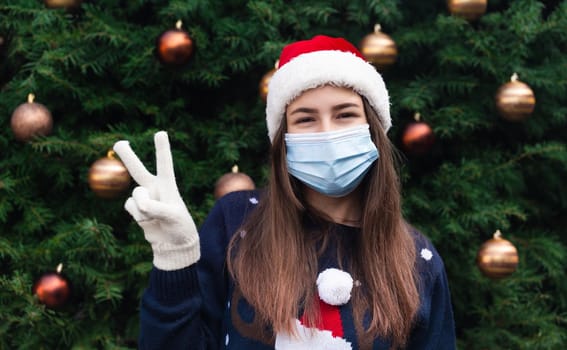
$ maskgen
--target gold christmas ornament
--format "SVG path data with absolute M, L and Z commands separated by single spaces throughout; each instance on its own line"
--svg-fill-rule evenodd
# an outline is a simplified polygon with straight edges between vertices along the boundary
M 267 98 L 268 92 L 269 83 L 272 77 L 276 71 L 277 70 L 279 61 L 276 61 L 274 68 L 267 72 L 262 78 L 259 84 L 259 94 L 262 100 L 265 102 Z
M 44 2 L 47 8 L 74 8 L 80 6 L 80 5 L 82 1 L 80 0 L 44 0 Z
M 468 21 L 473 21 L 479 18 L 486 13 L 487 6 L 487 0 L 448 0 L 447 5 L 450 13 L 453 15 L 464 18 Z
M 16 139 L 24 142 L 28 141 L 37 136 L 46 136 L 52 131 L 53 123 L 51 112 L 42 104 L 34 102 L 35 96 L 32 94 L 28 94 L 28 102 L 20 105 L 14 110 L 11 119 L 11 127 Z
M 403 149 L 408 153 L 415 155 L 423 155 L 429 151 L 435 142 L 435 137 L 433 131 L 429 125 L 421 120 L 421 116 L 419 112 L 414 115 L 414 120 L 405 127 L 402 137 L 402 141 Z
M 247 190 L 255 190 L 255 185 L 253 181 L 247 174 L 240 172 L 237 165 L 233 165 L 231 172 L 227 173 L 223 175 L 216 181 L 214 191 L 214 198 L 218 199 L 227 194 L 231 192 Z
M 180 66 L 188 63 L 192 56 L 194 49 L 194 41 L 185 30 L 181 29 L 182 25 L 182 20 L 177 20 L 175 29 L 171 29 L 164 32 L 159 35 L 156 40 L 156 51 L 158 59 L 165 65 Z
M 374 32 L 367 35 L 361 40 L 360 46 L 360 50 L 364 57 L 378 69 L 382 70 L 391 65 L 396 61 L 398 53 L 396 44 L 391 37 L 381 32 L 381 26 L 377 23 L 374 28 Z
M 535 96 L 531 88 L 526 84 L 518 80 L 518 76 L 515 72 L 511 77 L 511 81 L 501 86 L 498 90 L 495 97 L 497 110 L 504 119 L 514 122 L 519 122 L 527 119 L 534 110 L 536 101 Z
M 497 230 L 494 234 L 492 239 L 485 242 L 480 248 L 477 254 L 476 263 L 481 272 L 486 276 L 493 279 L 500 279 L 508 276 L 514 272 L 517 268 L 519 261 L 518 253 L 516 248 L 512 243 L 507 240 L 502 238 L 500 230 Z
M 89 169 L 88 178 L 88 182 L 91 189 L 98 197 L 109 199 L 110 198 L 115 198 L 121 195 L 124 191 L 128 189 L 132 180 L 126 168 L 123 163 L 114 157 L 114 151 L 110 150 L 105 158 L 102 158 L 94 162 Z

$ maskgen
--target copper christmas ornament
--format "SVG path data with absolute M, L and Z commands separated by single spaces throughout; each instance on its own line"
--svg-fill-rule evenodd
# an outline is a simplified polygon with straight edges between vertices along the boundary
M 128 189 L 132 180 L 126 168 L 123 163 L 115 158 L 113 151 L 109 151 L 107 157 L 99 159 L 92 164 L 89 170 L 88 177 L 88 182 L 91 189 L 96 195 L 102 198 L 115 198 L 121 195 L 124 191 Z
M 535 96 L 531 88 L 526 84 L 518 80 L 518 76 L 515 72 L 511 77 L 511 81 L 501 86 L 498 90 L 495 97 L 497 110 L 504 119 L 514 122 L 519 122 L 527 119 L 534 110 L 536 101 Z
M 259 84 L 259 94 L 262 100 L 266 101 L 268 93 L 269 82 L 276 71 L 277 70 L 278 62 L 276 62 L 275 67 L 266 73 L 262 78 Z
M 52 131 L 53 123 L 51 112 L 42 104 L 33 102 L 35 97 L 33 94 L 28 94 L 28 102 L 20 105 L 14 110 L 11 119 L 11 127 L 16 139 L 24 142 L 28 141 L 37 136 L 46 136 Z
M 74 8 L 80 6 L 80 5 L 82 1 L 80 0 L 44 0 L 44 2 L 47 8 Z
M 494 234 L 493 238 L 485 242 L 480 248 L 477 254 L 476 263 L 481 272 L 486 276 L 493 279 L 500 279 L 508 276 L 514 272 L 517 268 L 519 261 L 518 253 L 516 247 L 509 241 L 501 237 L 501 233 L 498 229 Z
M 232 167 L 232 171 L 223 175 L 216 181 L 214 191 L 214 198 L 218 199 L 227 194 L 231 192 L 247 190 L 251 190 L 255 189 L 255 185 L 253 181 L 247 174 L 239 172 L 237 164 Z
M 426 153 L 430 150 L 434 143 L 435 139 L 433 131 L 428 124 L 420 120 L 420 114 L 416 113 L 414 118 L 415 120 L 407 125 L 403 131 L 402 142 L 403 149 L 408 153 L 415 155 L 421 155 Z
M 69 281 L 61 274 L 62 264 L 59 264 L 56 271 L 43 274 L 34 284 L 32 290 L 37 297 L 39 302 L 45 305 L 49 308 L 56 309 L 61 307 L 68 301 L 71 291 Z
M 194 50 L 194 41 L 185 30 L 181 29 L 182 21 L 177 21 L 175 29 L 168 30 L 159 35 L 156 40 L 156 51 L 159 59 L 164 65 L 180 66 L 189 62 Z
M 378 69 L 382 70 L 391 65 L 396 61 L 398 52 L 396 44 L 391 37 L 381 32 L 381 25 L 375 24 L 374 32 L 367 35 L 363 38 L 360 44 L 360 50 L 364 57 Z
M 469 21 L 473 21 L 481 17 L 486 12 L 487 6 L 487 0 L 448 0 L 447 5 L 450 13 L 456 16 L 461 17 Z

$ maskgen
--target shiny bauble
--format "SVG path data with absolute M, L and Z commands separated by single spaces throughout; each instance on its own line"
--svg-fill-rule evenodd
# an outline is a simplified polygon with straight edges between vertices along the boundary
M 276 70 L 275 68 L 267 72 L 262 78 L 259 84 L 259 95 L 263 101 L 266 101 L 268 93 L 268 89 L 270 81 Z
M 232 171 L 223 175 L 216 181 L 214 189 L 214 198 L 218 199 L 227 194 L 231 192 L 249 190 L 255 190 L 255 184 L 251 178 L 246 174 L 238 171 L 238 166 L 234 165 Z
M 44 2 L 47 8 L 74 8 L 79 7 L 82 1 L 80 0 L 44 0 Z
M 25 142 L 30 140 L 37 136 L 45 136 L 51 133 L 53 125 L 53 121 L 51 113 L 44 105 L 34 102 L 35 95 L 29 93 L 27 102 L 20 105 L 13 111 L 11 118 L 11 128 L 16 139 Z
M 375 25 L 374 32 L 367 35 L 361 40 L 360 47 L 360 51 L 367 61 L 373 64 L 377 69 L 382 70 L 395 63 L 398 54 L 397 45 L 391 37 L 381 32 L 380 24 Z
M 496 231 L 492 239 L 485 242 L 480 248 L 477 254 L 476 263 L 482 274 L 492 279 L 499 279 L 504 278 L 516 271 L 519 261 L 518 253 L 516 247 L 509 241 L 501 237 L 500 231 Z
M 435 137 L 432 128 L 426 123 L 420 120 L 420 115 L 416 113 L 415 120 L 409 123 L 404 129 L 402 136 L 402 145 L 404 150 L 408 153 L 414 155 L 423 155 L 429 151 L 435 142 Z
M 515 72 L 511 77 L 511 81 L 501 86 L 498 90 L 495 97 L 496 105 L 498 111 L 502 118 L 512 122 L 521 122 L 528 118 L 534 112 L 536 101 L 535 96 L 531 88 L 526 84 L 518 80 L 518 76 Z
M 178 21 L 175 29 L 171 29 L 164 32 L 159 35 L 156 40 L 156 53 L 158 58 L 164 65 L 175 66 L 181 66 L 189 62 L 194 52 L 194 42 L 189 33 L 182 29 L 181 30 L 182 22 Z
M 70 283 L 67 278 L 62 275 L 61 272 L 62 265 L 60 264 L 55 271 L 44 273 L 37 279 L 32 288 L 33 294 L 35 294 L 39 302 L 52 309 L 58 309 L 65 305 L 69 298 L 71 293 Z
M 464 18 L 468 21 L 473 21 L 479 18 L 486 13 L 487 6 L 487 0 L 448 0 L 447 5 L 450 13 L 453 15 Z
M 114 157 L 114 152 L 109 150 L 107 157 L 99 159 L 92 164 L 89 170 L 88 177 L 88 182 L 91 189 L 98 197 L 109 199 L 118 197 L 124 193 L 129 187 L 132 181 L 127 169 L 122 162 Z

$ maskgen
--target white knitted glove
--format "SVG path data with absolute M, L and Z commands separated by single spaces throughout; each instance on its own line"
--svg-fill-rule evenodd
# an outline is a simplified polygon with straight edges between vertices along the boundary
M 199 236 L 193 220 L 179 193 L 175 179 L 173 163 L 168 137 L 165 131 L 156 132 L 154 139 L 156 151 L 157 174 L 153 175 L 147 170 L 131 148 L 128 141 L 123 140 L 116 142 L 113 148 L 124 164 L 135 181 L 140 185 L 134 189 L 132 195 L 125 203 L 125 208 L 143 229 L 146 240 L 151 244 L 153 251 L 153 265 L 162 270 L 174 270 L 183 268 L 193 264 L 199 260 L 200 256 Z

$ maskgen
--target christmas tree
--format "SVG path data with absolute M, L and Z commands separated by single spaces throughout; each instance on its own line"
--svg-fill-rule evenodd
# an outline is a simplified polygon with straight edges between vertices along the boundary
M 138 306 L 151 266 L 151 248 L 122 206 L 132 188 L 112 165 L 100 166 L 114 142 L 126 138 L 149 169 L 154 165 L 153 133 L 161 129 L 169 132 L 179 188 L 198 226 L 214 203 L 214 182 L 236 164 L 261 187 L 266 179 L 268 141 L 264 119 L 264 103 L 258 88 L 286 43 L 321 33 L 343 37 L 357 44 L 379 24 L 381 32 L 389 36 L 397 53 L 391 62 L 379 68 L 390 91 L 394 126 L 388 134 L 400 151 L 405 217 L 434 242 L 445 262 L 452 294 L 459 347 L 465 349 L 564 349 L 567 345 L 567 281 L 564 277 L 567 260 L 566 238 L 567 182 L 567 1 L 493 0 L 462 13 L 456 1 L 261 1 L 182 1 L 178 0 L 98 1 L 13 0 L 0 3 L 0 143 L 2 150 L 0 166 L 0 348 L 59 349 L 137 348 Z M 494 278 L 495 268 L 483 275 L 475 262 L 480 248 L 497 229 L 518 250 L 519 264 L 511 263 L 504 277 Z M 189 36 L 183 62 L 174 65 L 159 55 L 156 38 L 177 25 Z M 526 104 L 520 112 L 499 110 L 509 100 L 498 92 L 514 73 L 536 97 L 514 96 Z M 33 284 L 61 264 L 62 288 L 71 292 L 50 303 Z M 23 115 L 33 112 L 26 103 L 29 93 L 45 108 L 31 124 L 12 124 L 13 114 L 24 103 Z M 416 113 L 427 127 L 424 134 L 409 133 Z M 96 175 L 121 180 L 109 188 Z

